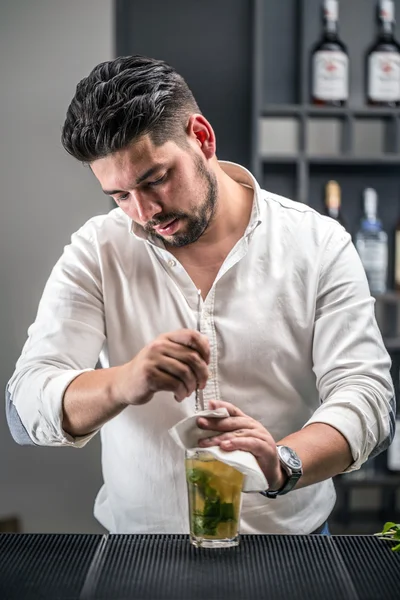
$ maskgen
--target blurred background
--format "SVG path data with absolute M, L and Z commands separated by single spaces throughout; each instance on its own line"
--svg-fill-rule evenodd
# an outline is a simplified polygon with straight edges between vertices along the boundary
M 216 130 L 218 158 L 242 163 L 256 175 L 264 188 L 306 204 L 339 220 L 351 234 L 363 262 L 376 303 L 377 318 L 393 363 L 392 374 L 398 394 L 400 343 L 400 265 L 400 52 L 399 40 L 400 0 L 186 0 L 12 0 L 0 0 L 0 173 L 2 214 L 0 220 L 0 389 L 4 389 L 20 353 L 49 273 L 74 231 L 89 218 L 113 208 L 90 173 L 61 149 L 60 131 L 77 83 L 98 63 L 120 55 L 139 53 L 168 61 L 186 78 L 201 108 Z M 92 513 L 95 496 L 101 484 L 100 447 L 97 437 L 83 449 L 18 447 L 10 436 L 2 409 L 0 421 L 0 531 L 49 532 L 102 532 Z M 330 523 L 333 533 L 374 533 L 388 520 L 400 522 L 400 435 L 388 451 L 366 464 L 359 472 L 335 478 L 338 501 Z

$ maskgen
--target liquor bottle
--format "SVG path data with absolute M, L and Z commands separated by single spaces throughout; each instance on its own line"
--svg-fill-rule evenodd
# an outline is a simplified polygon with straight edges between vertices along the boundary
M 400 219 L 399 219 L 396 226 L 395 233 L 395 238 L 394 259 L 394 286 L 397 291 L 400 291 Z
M 370 289 L 371 295 L 378 295 L 384 293 L 387 288 L 388 246 L 388 235 L 383 229 L 382 224 L 377 215 L 377 210 L 378 200 L 376 190 L 372 188 L 366 188 L 364 191 L 364 216 L 361 221 L 360 227 L 355 236 L 355 245 L 362 261 L 367 277 Z
M 323 9 L 324 7 L 323 15 L 324 25 L 322 38 L 313 48 L 311 56 L 312 89 L 311 94 L 313 104 L 325 106 L 344 106 L 348 100 L 349 88 L 349 60 L 346 45 L 339 39 L 338 32 L 338 0 L 324 0 Z
M 400 104 L 400 46 L 394 37 L 394 27 L 395 23 L 394 6 L 393 0 L 380 0 L 378 6 L 378 13 L 379 29 L 378 36 L 376 41 L 367 53 L 367 63 L 366 67 L 367 85 L 367 102 L 369 105 L 386 107 L 397 106 Z
M 346 224 L 342 214 L 341 207 L 341 190 L 339 185 L 335 180 L 331 180 L 326 184 L 325 193 L 325 209 L 326 215 L 334 219 L 339 222 L 342 226 L 346 228 Z
M 392 443 L 389 447 L 387 453 L 387 468 L 390 472 L 395 471 L 397 472 L 400 471 L 400 415 L 397 415 L 396 422 L 396 428 L 394 437 Z

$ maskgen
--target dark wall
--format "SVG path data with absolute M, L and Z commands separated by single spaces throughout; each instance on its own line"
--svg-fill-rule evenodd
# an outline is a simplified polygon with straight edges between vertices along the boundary
M 251 156 L 252 40 L 251 29 L 252 1 L 248 0 L 116 0 L 116 55 L 141 54 L 167 61 L 185 78 L 193 92 L 202 112 L 212 125 L 216 133 L 218 158 L 238 162 L 249 168 Z

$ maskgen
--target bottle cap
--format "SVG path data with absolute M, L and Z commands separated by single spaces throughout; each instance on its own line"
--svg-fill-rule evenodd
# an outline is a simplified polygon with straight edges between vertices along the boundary
M 382 21 L 391 23 L 394 22 L 394 5 L 393 0 L 380 0 L 379 11 L 379 16 Z
M 337 21 L 338 19 L 338 1 L 336 0 L 324 0 L 324 16 L 326 20 L 333 21 Z
M 376 218 L 377 211 L 377 207 L 378 199 L 376 190 L 373 188 L 366 188 L 364 191 L 364 207 L 365 213 L 368 218 Z
M 326 185 L 326 205 L 328 208 L 339 209 L 341 205 L 341 190 L 338 182 L 334 180 L 330 180 Z

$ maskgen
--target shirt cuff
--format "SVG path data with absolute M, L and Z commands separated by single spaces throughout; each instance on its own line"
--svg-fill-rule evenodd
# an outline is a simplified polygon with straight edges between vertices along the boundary
M 335 399 L 335 406 L 329 406 L 323 405 L 317 409 L 313 415 L 302 428 L 314 423 L 323 423 L 332 426 L 341 433 L 348 443 L 353 457 L 353 463 L 342 473 L 348 473 L 359 469 L 363 463 L 367 460 L 370 453 L 375 446 L 377 441 L 367 424 L 367 417 L 360 408 L 347 400 L 343 400 Z
M 31 406 L 32 413 L 28 408 L 28 414 L 26 414 L 26 405 L 19 410 L 18 403 L 15 404 L 17 411 L 34 443 L 46 446 L 66 446 L 83 447 L 100 430 L 98 429 L 83 436 L 74 437 L 65 432 L 62 427 L 63 411 L 62 405 L 64 393 L 69 385 L 73 380 L 84 372 L 92 371 L 95 369 L 90 368 L 81 370 L 69 370 L 57 375 L 51 374 L 47 374 L 40 393 L 40 409 L 34 402 Z

